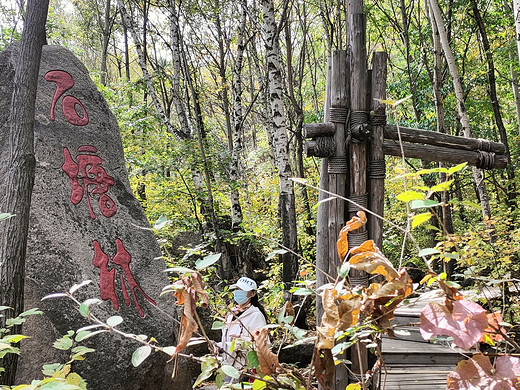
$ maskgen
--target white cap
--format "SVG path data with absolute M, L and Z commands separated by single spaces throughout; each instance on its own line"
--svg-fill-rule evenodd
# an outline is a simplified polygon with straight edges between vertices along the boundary
M 241 277 L 236 283 L 230 286 L 231 289 L 238 288 L 242 290 L 247 291 L 257 290 L 257 283 L 253 280 L 247 277 Z

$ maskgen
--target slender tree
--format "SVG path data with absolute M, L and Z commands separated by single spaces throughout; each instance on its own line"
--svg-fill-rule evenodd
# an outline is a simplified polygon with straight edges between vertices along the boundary
M 280 30 L 276 22 L 273 0 L 262 0 L 264 40 L 268 75 L 269 101 L 271 117 L 271 132 L 276 162 L 278 170 L 279 186 L 279 213 L 282 226 L 282 240 L 284 246 L 294 252 L 297 252 L 297 234 L 294 189 L 292 179 L 292 172 L 289 155 L 287 133 L 287 117 L 283 99 L 282 67 L 279 43 Z M 296 279 L 298 268 L 297 258 L 289 252 L 283 255 L 283 281 L 289 283 Z
M 476 0 L 471 0 L 473 15 L 477 24 L 479 31 L 488 69 L 487 73 L 488 77 L 489 91 L 489 96 L 491 103 L 495 122 L 499 133 L 500 141 L 504 144 L 508 158 L 509 165 L 506 170 L 509 182 L 509 186 L 507 193 L 508 203 L 510 207 L 516 207 L 516 201 L 515 174 L 511 165 L 510 150 L 507 133 L 502 117 L 497 91 L 496 82 L 495 68 L 493 56 L 485 25 Z
M 432 17 L 436 24 L 439 33 L 439 37 L 449 70 L 451 75 L 457 102 L 457 108 L 461 125 L 465 137 L 471 138 L 472 134 L 467 113 L 465 106 L 463 90 L 457 67 L 449 42 L 447 33 L 443 21 L 441 13 L 437 0 L 429 0 L 429 3 Z M 489 202 L 489 198 L 485 184 L 482 170 L 472 166 L 472 174 L 479 197 L 481 205 L 483 217 L 487 219 L 491 218 L 491 211 Z
M 13 307 L 12 315 L 17 316 L 23 311 L 24 295 L 25 262 L 31 200 L 35 171 L 34 136 L 34 126 L 35 104 L 42 47 L 46 40 L 45 31 L 49 0 L 28 0 L 18 61 L 15 69 L 14 88 L 11 100 L 9 123 L 9 169 L 4 188 L 4 201 L 2 205 L 3 211 L 16 215 L 12 218 L 4 221 L 0 225 L 1 233 L 0 258 L 0 305 Z M 14 383 L 17 363 L 17 355 L 9 354 L 4 359 L 3 365 L 6 370 L 2 376 L 4 383 L 10 385 Z M 0 328 L 4 324 L 0 317 Z

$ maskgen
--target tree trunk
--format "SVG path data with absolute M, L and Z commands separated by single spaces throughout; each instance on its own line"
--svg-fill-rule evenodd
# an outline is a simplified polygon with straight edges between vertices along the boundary
M 464 136 L 468 138 L 472 138 L 471 129 L 469 123 L 469 119 L 465 108 L 463 91 L 456 63 L 449 45 L 448 37 L 444 26 L 440 10 L 437 0 L 429 0 L 432 17 L 436 24 L 439 32 L 439 36 L 447 64 L 452 78 L 457 104 L 457 108 L 461 125 L 463 129 Z M 472 173 L 480 202 L 484 219 L 489 219 L 491 215 L 488 193 L 484 181 L 482 170 L 472 166 Z
M 405 54 L 407 67 L 407 71 L 410 87 L 411 99 L 415 117 L 415 121 L 419 124 L 420 123 L 422 114 L 418 108 L 417 99 L 416 89 L 416 85 L 414 77 L 416 74 L 412 69 L 412 62 L 410 42 L 410 38 L 409 29 L 410 23 L 408 15 L 408 11 L 404 0 L 400 0 L 399 5 L 402 22 L 402 29 L 401 34 L 402 38 L 405 48 Z M 413 8 L 413 3 L 408 6 Z
M 103 25 L 100 24 L 102 31 L 103 38 L 102 45 L 101 61 L 100 70 L 100 84 L 106 86 L 107 84 L 107 60 L 108 46 L 111 33 L 111 25 L 110 14 L 111 2 L 110 0 L 106 0 L 104 16 Z
M 142 48 L 140 40 L 133 25 L 132 20 L 126 9 L 122 0 L 118 0 L 118 4 L 120 9 L 122 19 L 125 26 L 129 29 L 133 39 L 138 56 L 138 60 L 147 88 L 147 90 L 150 95 L 156 110 L 162 122 L 170 133 L 180 139 L 186 139 L 191 138 L 191 131 L 181 126 L 181 129 L 175 128 L 171 123 L 169 119 L 166 115 L 163 107 L 162 107 L 155 91 L 152 78 L 148 70 L 144 52 Z M 180 59 L 178 63 L 180 69 Z
M 517 129 L 519 136 L 520 134 L 520 97 L 518 85 L 518 74 L 515 68 L 515 63 L 513 60 L 513 56 L 511 52 L 509 58 L 511 62 L 510 68 L 512 84 L 512 89 L 515 102 L 516 111 Z
M 126 24 L 122 21 L 124 40 L 124 58 L 125 70 L 126 82 L 130 81 L 130 63 L 129 56 L 128 37 L 128 33 Z
M 514 208 L 516 207 L 516 197 L 515 174 L 514 170 L 511 164 L 510 152 L 506 128 L 503 122 L 497 94 L 496 85 L 495 67 L 486 29 L 476 0 L 471 0 L 472 4 L 474 17 L 477 23 L 482 42 L 483 47 L 487 62 L 488 70 L 489 93 L 496 125 L 499 133 L 500 141 L 504 144 L 508 158 L 508 166 L 506 169 L 508 180 L 507 196 L 508 202 L 508 206 Z
M 296 151 L 296 168 L 296 175 L 301 178 L 305 178 L 303 159 L 303 134 L 304 112 L 302 107 L 301 88 L 303 68 L 305 63 L 305 59 L 300 59 L 298 71 L 298 88 L 299 96 L 297 100 L 295 90 L 295 85 L 296 81 L 294 77 L 294 73 L 292 64 L 293 56 L 293 49 L 291 31 L 291 25 L 290 20 L 287 20 L 284 29 L 286 45 L 287 77 L 287 85 L 288 93 L 292 108 L 296 117 L 295 131 Z M 314 232 L 310 202 L 306 186 L 302 186 L 299 190 L 305 212 L 306 225 L 305 230 L 309 236 L 314 236 Z M 301 51 L 301 55 L 305 57 L 306 47 L 306 35 L 304 31 Z M 301 27 L 305 29 L 306 25 Z
M 437 122 L 437 131 L 444 134 L 446 133 L 445 118 L 445 114 L 443 102 L 442 86 L 444 77 L 443 76 L 442 67 L 443 63 L 442 58 L 442 50 L 438 28 L 433 18 L 428 13 L 428 17 L 432 27 L 432 37 L 434 52 L 433 79 L 432 80 L 435 102 Z M 444 190 L 441 201 L 446 205 L 442 207 L 442 213 L 441 218 L 445 233 L 449 234 L 453 233 L 453 227 L 451 207 L 449 205 L 449 193 Z M 437 242 L 436 237 L 437 233 L 432 229 L 431 238 L 433 243 Z M 440 172 L 439 176 L 442 183 L 447 179 L 446 174 Z M 439 167 L 444 167 L 446 163 L 439 163 Z M 435 227 L 437 222 L 432 220 L 432 223 Z
M 279 207 L 283 238 L 282 239 L 283 245 L 291 251 L 296 252 L 297 248 L 297 231 L 293 182 L 291 180 L 292 174 L 288 150 L 287 127 L 287 119 L 283 99 L 281 56 L 279 46 L 279 31 L 276 23 L 273 0 L 262 0 L 263 18 L 263 26 L 268 74 L 269 100 L 271 111 L 271 129 L 279 180 Z M 298 270 L 298 263 L 297 258 L 293 253 L 289 252 L 283 255 L 283 280 L 287 288 L 296 277 Z
M 517 52 L 519 59 L 519 63 L 520 61 L 520 0 L 513 0 L 513 5 L 514 21 L 516 33 Z
M 34 152 L 34 127 L 35 105 L 42 46 L 45 42 L 45 25 L 47 17 L 49 0 L 28 0 L 19 56 L 15 70 L 14 85 L 10 109 L 9 158 L 8 164 L 10 168 L 3 189 L 4 200 L 2 211 L 15 215 L 10 219 L 3 221 L 1 225 L 0 266 L 0 305 L 10 307 L 14 310 L 8 314 L 17 317 L 24 310 L 24 294 L 25 262 L 31 200 L 36 164 Z M 2 375 L 2 383 L 9 385 L 14 384 L 17 362 L 17 355 L 9 354 L 1 361 L 5 371 Z M 4 326 L 4 319 L 0 317 L 0 327 Z M 20 330 L 15 328 L 14 334 Z
M 232 139 L 231 152 L 230 177 L 232 181 L 232 187 L 230 193 L 230 199 L 232 226 L 234 228 L 239 226 L 243 220 L 243 215 L 240 200 L 240 194 L 238 189 L 241 177 L 241 172 L 242 136 L 244 120 L 242 106 L 242 74 L 245 46 L 244 38 L 247 18 L 247 0 L 241 0 L 241 13 L 239 26 L 237 32 L 237 48 L 233 70 L 232 97 L 232 114 L 233 122 L 231 138 Z

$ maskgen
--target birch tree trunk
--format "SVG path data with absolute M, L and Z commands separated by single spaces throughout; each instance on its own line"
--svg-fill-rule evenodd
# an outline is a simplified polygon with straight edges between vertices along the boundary
M 465 108 L 463 91 L 458 71 L 454 57 L 450 47 L 446 30 L 444 26 L 439 6 L 436 0 L 429 0 L 429 3 L 432 17 L 436 24 L 439 33 L 439 37 L 453 83 L 457 103 L 457 107 L 459 118 L 463 131 L 464 136 L 468 138 L 472 137 L 468 116 Z M 489 219 L 491 215 L 488 193 L 484 181 L 484 176 L 482 170 L 472 166 L 472 174 L 480 201 L 484 219 Z
M 17 317 L 24 309 L 24 294 L 25 262 L 30 210 L 36 163 L 34 152 L 34 127 L 35 105 L 42 48 L 45 41 L 45 25 L 47 18 L 49 0 L 28 0 L 18 60 L 15 71 L 14 84 L 9 117 L 9 170 L 0 197 L 3 201 L 1 207 L 3 212 L 14 214 L 12 218 L 3 221 L 0 226 L 0 306 L 7 306 L 13 309 L 7 316 Z M 2 360 L 2 365 L 6 371 L 2 373 L 0 382 L 6 385 L 14 384 L 18 358 L 17 354 L 8 354 Z M 13 330 L 13 334 L 19 333 L 20 329 L 17 325 Z M 4 327 L 4 318 L 0 318 L 0 328 Z
M 287 118 L 283 98 L 281 58 L 279 44 L 279 32 L 275 17 L 273 0 L 262 0 L 263 18 L 263 27 L 268 75 L 269 100 L 271 111 L 271 129 L 279 180 L 279 208 L 284 246 L 293 252 L 297 251 L 297 234 L 294 191 L 293 184 L 291 180 L 292 174 L 289 156 L 287 133 Z M 295 255 L 289 252 L 283 255 L 283 281 L 289 285 L 296 277 L 298 270 L 298 263 Z
M 513 5 L 514 21 L 516 33 L 517 52 L 519 59 L 519 63 L 520 61 L 520 0 L 513 0 Z
M 233 122 L 232 126 L 231 141 L 232 145 L 231 150 L 230 178 L 232 182 L 232 187 L 230 193 L 230 199 L 232 226 L 234 228 L 239 226 L 242 222 L 243 216 L 238 187 L 241 177 L 242 132 L 243 126 L 242 91 L 242 74 L 245 46 L 244 40 L 247 17 L 247 0 L 241 0 L 241 7 L 240 21 L 237 33 L 237 48 L 233 70 L 232 97 L 232 116 Z
M 138 36 L 134 27 L 132 19 L 128 13 L 122 0 L 118 0 L 118 4 L 120 9 L 122 21 L 131 34 L 134 41 L 135 48 L 138 55 L 138 62 L 140 67 L 149 93 L 155 108 L 162 122 L 170 133 L 177 137 L 179 139 L 186 139 L 191 138 L 191 134 L 190 130 L 182 126 L 182 121 L 181 124 L 181 130 L 173 126 L 166 114 L 165 111 L 160 102 L 155 91 L 152 78 L 148 69 L 140 38 Z M 180 67 L 180 59 L 179 61 L 179 69 Z

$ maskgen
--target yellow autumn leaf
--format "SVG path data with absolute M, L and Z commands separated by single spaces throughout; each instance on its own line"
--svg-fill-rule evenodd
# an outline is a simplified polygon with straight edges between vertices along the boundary
M 412 228 L 414 228 L 431 219 L 431 212 L 426 212 L 413 216 L 412 219 Z

